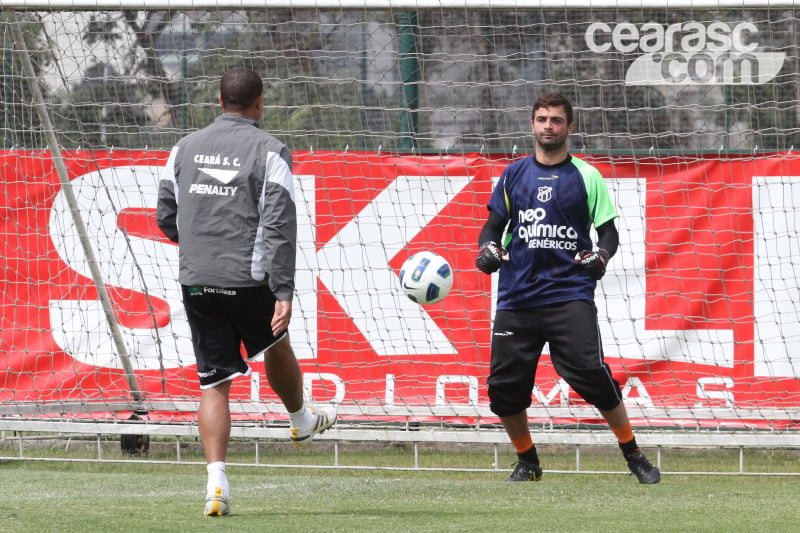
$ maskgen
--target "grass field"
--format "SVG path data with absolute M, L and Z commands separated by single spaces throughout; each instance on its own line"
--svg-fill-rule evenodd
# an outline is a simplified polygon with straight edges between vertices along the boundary
M 280 468 L 238 464 L 227 467 L 232 489 L 232 517 L 203 518 L 205 471 L 194 448 L 184 453 L 185 464 L 143 462 L 125 460 L 106 462 L 0 460 L 0 531 L 196 532 L 201 531 L 459 532 L 522 531 L 572 532 L 618 531 L 795 532 L 800 524 L 800 475 L 753 476 L 730 474 L 738 469 L 738 455 L 725 450 L 676 450 L 664 456 L 665 475 L 659 486 L 640 486 L 632 476 L 623 474 L 621 458 L 607 450 L 584 454 L 582 470 L 612 469 L 620 473 L 592 474 L 553 472 L 574 469 L 574 454 L 560 448 L 541 450 L 546 475 L 539 483 L 506 483 L 513 455 L 502 455 L 503 471 L 428 471 L 312 468 Z M 796 451 L 750 451 L 746 461 L 752 471 L 799 472 L 800 464 Z M 435 463 L 453 468 L 488 467 L 491 459 L 485 452 L 431 450 L 421 455 L 420 464 Z M 342 458 L 345 464 L 377 463 L 408 468 L 408 449 L 379 448 L 355 451 Z M 291 453 L 278 448 L 270 458 L 319 465 L 331 460 L 327 451 Z M 691 471 L 702 465 L 706 471 L 728 472 L 723 475 L 669 474 L 669 470 Z M 251 453 L 236 451 L 231 460 L 252 461 Z

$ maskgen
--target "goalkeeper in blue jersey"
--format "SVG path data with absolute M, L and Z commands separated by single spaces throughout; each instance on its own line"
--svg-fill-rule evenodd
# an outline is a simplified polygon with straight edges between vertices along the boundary
M 608 262 L 617 250 L 619 239 L 614 220 L 617 216 L 604 180 L 598 170 L 568 153 L 568 138 L 575 126 L 571 103 L 560 94 L 546 93 L 536 99 L 532 113 L 532 129 L 536 144 L 535 154 L 514 162 L 504 170 L 488 204 L 489 217 L 480 233 L 476 266 L 487 275 L 499 270 L 496 312 L 492 335 L 490 372 L 488 382 L 489 407 L 500 419 L 518 455 L 518 461 L 508 481 L 539 481 L 543 472 L 529 429 L 526 410 L 530 405 L 536 370 L 545 343 L 549 343 L 551 360 L 558 374 L 586 401 L 598 409 L 616 436 L 629 468 L 643 485 L 660 482 L 660 471 L 647 460 L 638 447 L 622 398 L 620 388 L 604 359 L 594 298 L 596 284 L 604 275 Z M 595 247 L 591 239 L 590 229 L 594 225 L 598 239 Z

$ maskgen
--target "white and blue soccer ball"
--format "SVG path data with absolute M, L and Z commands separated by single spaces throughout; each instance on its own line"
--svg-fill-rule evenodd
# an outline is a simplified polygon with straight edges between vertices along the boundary
M 403 292 L 411 300 L 421 305 L 431 305 L 439 302 L 449 294 L 453 284 L 453 271 L 447 260 L 440 255 L 429 251 L 423 251 L 413 255 L 406 260 L 400 269 L 400 281 Z

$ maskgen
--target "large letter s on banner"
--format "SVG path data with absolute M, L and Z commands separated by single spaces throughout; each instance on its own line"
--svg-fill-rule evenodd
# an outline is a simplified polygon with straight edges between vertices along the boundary
M 105 284 L 110 287 L 126 288 L 165 301 L 169 308 L 169 321 L 166 325 L 153 323 L 153 327 L 121 327 L 133 368 L 137 370 L 168 369 L 195 363 L 188 324 L 185 318 L 177 277 L 178 265 L 177 247 L 167 243 L 125 234 L 118 226 L 117 219 L 122 210 L 128 208 L 155 208 L 161 167 L 151 166 L 128 166 L 108 168 L 81 176 L 71 181 L 80 213 L 85 222 Z M 51 328 L 56 343 L 74 359 L 92 366 L 122 368 L 111 334 L 99 301 L 75 300 L 51 300 L 49 305 Z M 63 193 L 59 193 L 54 202 L 49 221 L 49 231 L 58 254 L 69 267 L 89 279 L 91 274 Z

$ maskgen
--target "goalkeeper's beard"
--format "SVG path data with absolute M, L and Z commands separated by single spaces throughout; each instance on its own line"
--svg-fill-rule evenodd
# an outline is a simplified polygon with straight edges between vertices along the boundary
M 548 140 L 543 140 L 543 134 L 541 133 L 534 136 L 538 146 L 544 153 L 557 153 L 563 150 L 567 141 L 567 135 L 559 136 L 555 136 Z

